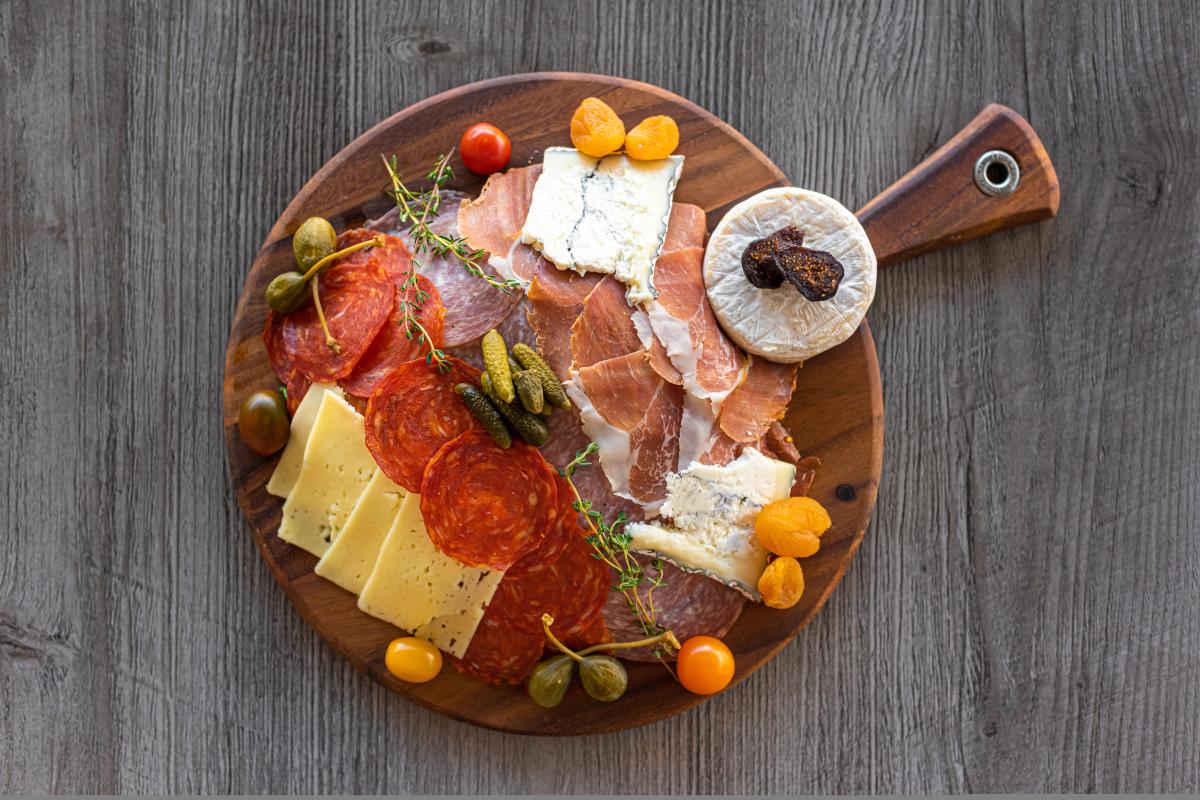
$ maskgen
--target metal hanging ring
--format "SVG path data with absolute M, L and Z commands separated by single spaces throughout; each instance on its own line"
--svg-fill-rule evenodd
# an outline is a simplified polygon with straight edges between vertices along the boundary
M 981 155 L 974 165 L 974 183 L 987 196 L 1005 196 L 1014 193 L 1020 183 L 1020 168 L 1013 156 L 1003 150 L 991 150 Z

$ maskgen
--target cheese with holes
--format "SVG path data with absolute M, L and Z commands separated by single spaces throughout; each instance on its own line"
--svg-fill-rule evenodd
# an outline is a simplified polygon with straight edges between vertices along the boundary
M 702 573 L 738 590 L 752 599 L 758 600 L 757 583 L 768 561 L 768 553 L 754 535 L 754 521 L 763 505 L 789 496 L 796 474 L 795 466 L 765 456 L 753 448 L 747 447 L 737 459 L 724 466 L 693 463 L 685 471 L 667 476 L 668 496 L 661 508 L 661 515 L 667 522 L 630 523 L 625 529 L 631 535 L 630 550 L 665 558 L 686 571 Z
M 426 530 L 419 506 L 420 496 L 410 493 L 405 498 L 380 550 L 375 565 L 359 597 L 358 606 L 361 610 L 427 640 L 454 656 L 462 657 L 504 573 L 466 566 L 443 554 L 434 547 Z
M 618 154 L 596 159 L 571 148 L 549 148 L 544 152 L 543 170 L 534 187 L 530 207 L 520 239 L 540 251 L 545 258 L 562 269 L 611 274 L 627 286 L 626 295 L 629 304 L 651 301 L 655 295 L 651 273 L 664 242 L 674 193 L 683 165 L 683 156 L 674 155 L 660 160 L 640 161 Z
M 346 521 L 376 470 L 375 462 L 366 447 L 363 417 L 338 394 L 327 392 L 322 397 L 304 452 L 303 463 L 292 490 L 284 504 L 278 535 L 284 541 L 302 548 L 319 557 L 323 555 Z
M 299 475 L 303 462 L 304 451 L 315 419 L 325 392 L 331 392 L 343 397 L 341 388 L 335 384 L 316 383 L 311 385 L 298 407 L 291 421 L 288 441 L 277 465 L 266 487 L 269 494 L 286 499 L 289 495 Z
M 315 567 L 315 573 L 356 595 L 361 592 L 376 563 L 382 545 L 388 532 L 399 515 L 402 502 L 407 494 L 406 490 L 391 481 L 381 470 L 377 470 L 351 512 L 340 532 Z

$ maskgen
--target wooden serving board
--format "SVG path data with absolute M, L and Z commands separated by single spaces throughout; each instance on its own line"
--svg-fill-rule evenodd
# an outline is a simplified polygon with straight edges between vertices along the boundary
M 261 458 L 247 449 L 236 430 L 239 404 L 252 391 L 279 385 L 260 338 L 266 314 L 263 290 L 274 274 L 293 268 L 290 235 L 307 216 L 324 216 L 340 230 L 386 211 L 389 202 L 382 194 L 387 178 L 379 156 L 397 154 L 403 179 L 418 181 L 470 124 L 483 120 L 497 125 L 511 137 L 513 167 L 538 162 L 545 147 L 569 145 L 568 120 L 579 102 L 588 95 L 603 98 L 630 126 L 648 115 L 669 114 L 679 123 L 685 167 L 675 199 L 705 208 L 710 231 L 733 204 L 763 189 L 791 184 L 785 175 L 737 131 L 691 102 L 648 84 L 595 75 L 539 72 L 470 84 L 417 103 L 371 128 L 327 163 L 303 188 L 272 227 L 250 270 L 238 305 L 227 348 L 223 397 L 224 425 L 233 486 L 260 552 L 304 619 L 348 660 L 388 687 L 422 705 L 456 719 L 504 731 L 550 735 L 602 733 L 646 724 L 683 711 L 707 699 L 687 692 L 659 665 L 629 663 L 630 689 L 622 700 L 608 705 L 591 700 L 576 686 L 557 709 L 540 709 L 519 688 L 491 686 L 461 675 L 448 666 L 430 684 L 408 685 L 395 679 L 384 669 L 384 648 L 399 630 L 358 611 L 355 597 L 312 573 L 316 559 L 276 537 L 282 502 L 264 491 L 277 457 Z M 792 639 L 813 618 L 837 584 L 862 541 L 875 502 L 882 464 L 883 402 L 874 342 L 866 322 L 849 341 L 805 363 L 786 422 L 801 453 L 822 459 L 811 494 L 829 509 L 834 523 L 817 555 L 803 562 L 807 587 L 800 604 L 785 612 L 750 603 L 726 639 L 737 660 L 735 684 L 747 678 Z M 859 213 L 883 264 L 1005 227 L 1052 215 L 1058 209 L 1057 178 L 1028 123 L 1006 108 L 991 105 L 959 135 Z M 1020 162 L 1022 175 L 1019 191 L 1006 197 L 987 197 L 974 186 L 970 171 L 980 152 L 1004 148 Z M 482 183 L 455 159 L 455 188 L 477 195 Z

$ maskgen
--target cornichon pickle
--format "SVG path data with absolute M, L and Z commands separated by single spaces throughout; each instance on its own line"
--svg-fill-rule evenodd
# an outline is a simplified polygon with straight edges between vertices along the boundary
M 544 407 L 544 392 L 541 382 L 535 373 L 530 370 L 522 370 L 513 374 L 513 380 L 517 394 L 523 407 L 532 414 L 540 414 Z
M 549 366 L 533 348 L 523 343 L 518 343 L 512 347 L 512 354 L 525 369 L 532 370 L 539 379 L 542 385 L 545 398 L 553 405 L 560 408 L 569 408 L 571 404 L 561 383 L 557 376 Z
M 509 354 L 507 358 L 509 363 L 510 371 L 514 374 L 522 369 L 521 365 Z
M 500 414 L 484 394 L 469 384 L 460 383 L 455 386 L 455 391 L 500 447 L 506 449 L 510 447 L 512 442 L 510 434 Z
M 527 411 L 518 403 L 504 403 L 497 398 L 488 374 L 484 372 L 481 377 L 481 388 L 492 404 L 507 421 L 522 439 L 535 446 L 540 446 L 548 440 L 549 434 L 547 426 L 541 419 Z
M 483 336 L 481 344 L 484 365 L 496 394 L 502 402 L 511 403 L 516 399 L 508 357 L 508 352 L 504 340 L 497 330 L 492 329 Z

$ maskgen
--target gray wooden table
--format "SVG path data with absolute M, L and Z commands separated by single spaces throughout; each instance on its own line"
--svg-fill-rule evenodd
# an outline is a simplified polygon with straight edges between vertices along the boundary
M 268 791 L 649 792 L 1200 790 L 1200 134 L 1200 8 L 1194 3 L 727 3 L 195 2 L 0 2 L 0 331 L 0 442 L 0 790 L 64 792 Z M 687 96 L 742 130 L 797 182 L 860 206 L 994 100 L 1027 115 L 1055 160 L 1063 190 L 1060 218 L 886 270 L 871 314 L 885 385 L 887 439 L 878 512 L 859 557 L 817 621 L 755 678 L 688 715 L 621 735 L 545 741 L 478 730 L 413 707 L 351 669 L 301 622 L 257 555 L 229 488 L 219 409 L 224 343 L 244 275 L 270 224 L 309 175 L 365 128 L 410 103 L 473 79 L 540 69 L 598 71 L 646 80 Z

